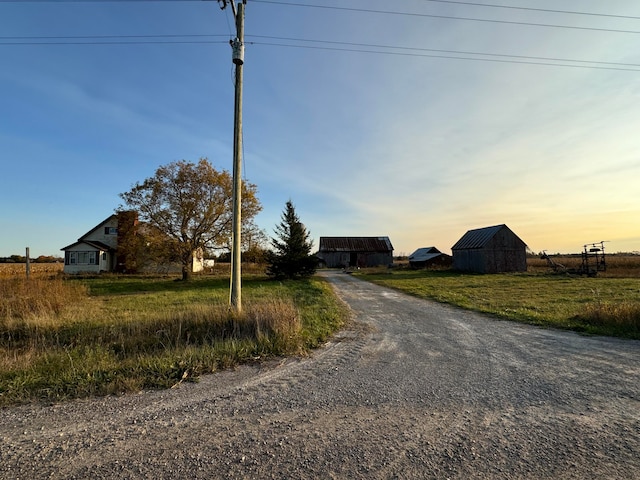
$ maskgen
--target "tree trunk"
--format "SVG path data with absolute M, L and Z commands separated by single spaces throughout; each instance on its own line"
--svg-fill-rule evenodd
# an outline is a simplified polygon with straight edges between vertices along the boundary
M 190 281 L 192 277 L 192 275 L 191 268 L 188 266 L 183 266 L 182 271 L 182 280 L 185 281 Z
M 193 254 L 191 254 L 182 257 L 182 281 L 190 281 L 192 277 L 193 265 Z

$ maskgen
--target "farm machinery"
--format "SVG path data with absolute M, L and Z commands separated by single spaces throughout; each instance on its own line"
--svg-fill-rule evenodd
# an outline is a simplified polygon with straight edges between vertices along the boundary
M 596 276 L 599 271 L 606 271 L 605 249 L 604 245 L 604 241 L 584 245 L 581 255 L 581 265 L 577 268 L 569 268 L 555 261 L 544 251 L 540 257 L 545 259 L 554 272 L 575 274 L 591 276 Z

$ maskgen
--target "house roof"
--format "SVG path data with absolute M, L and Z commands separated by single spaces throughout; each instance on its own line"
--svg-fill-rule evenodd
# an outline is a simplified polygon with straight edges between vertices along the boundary
M 408 258 L 409 261 L 417 262 L 426 261 L 439 256 L 443 254 L 437 248 L 433 247 L 422 247 L 413 252 Z
M 388 236 L 381 236 L 379 237 L 320 237 L 319 246 L 319 251 L 348 252 L 393 252 L 393 247 Z
M 525 245 L 504 223 L 499 225 L 491 226 L 467 231 L 452 247 L 452 250 L 477 249 L 483 248 L 497 233 L 503 229 L 506 229 Z
M 114 251 L 113 247 L 110 246 L 102 242 L 96 241 L 80 240 L 63 248 L 60 250 L 65 251 L 74 247 L 81 244 L 85 244 L 90 246 L 100 251 Z

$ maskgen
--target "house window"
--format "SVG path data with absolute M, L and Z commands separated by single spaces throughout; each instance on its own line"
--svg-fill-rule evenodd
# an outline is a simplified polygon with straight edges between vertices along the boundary
M 116 227 L 105 227 L 105 234 L 108 235 L 115 235 L 118 233 Z
M 70 265 L 98 265 L 100 256 L 99 252 L 93 251 L 72 251 L 65 254 L 65 264 Z M 106 260 L 106 253 L 104 253 L 104 257 Z
M 102 260 L 105 261 L 107 260 L 107 253 L 105 252 L 103 252 L 102 256 Z
M 95 251 L 91 251 L 87 252 L 71 252 L 70 259 L 70 264 L 87 265 L 93 265 L 97 264 L 97 256 Z

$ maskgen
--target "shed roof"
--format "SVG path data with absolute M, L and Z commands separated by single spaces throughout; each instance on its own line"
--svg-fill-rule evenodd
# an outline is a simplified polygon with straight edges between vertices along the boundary
M 417 262 L 426 261 L 436 257 L 442 254 L 437 248 L 433 247 L 422 247 L 413 252 L 408 258 L 409 261 Z
M 320 237 L 319 246 L 319 251 L 331 251 L 335 252 L 339 251 L 348 252 L 389 252 L 393 251 L 393 247 L 388 236 L 381 236 L 379 237 Z
M 502 224 L 493 226 L 470 230 L 465 233 L 452 247 L 452 250 L 477 249 L 483 248 L 501 229 L 506 229 L 517 238 L 521 241 L 505 224 Z

